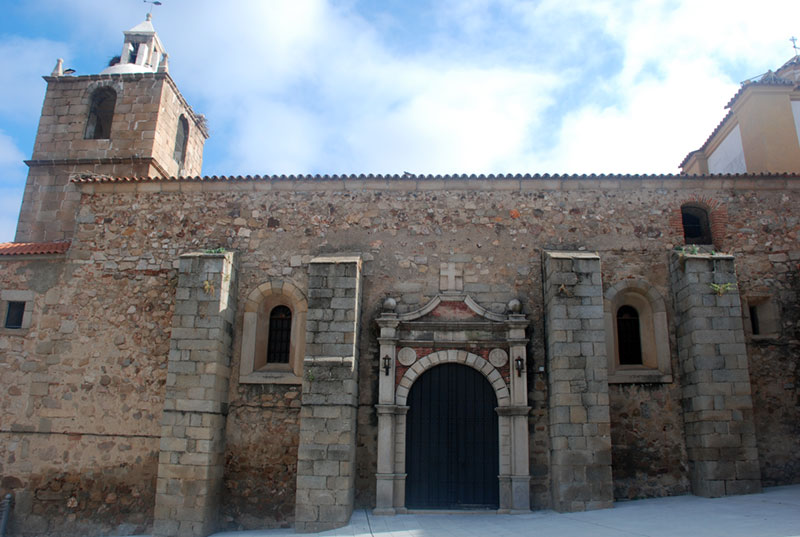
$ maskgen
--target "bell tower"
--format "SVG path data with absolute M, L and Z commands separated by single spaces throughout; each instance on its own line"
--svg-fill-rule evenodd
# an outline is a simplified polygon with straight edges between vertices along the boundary
M 204 117 L 195 113 L 181 94 L 168 71 L 167 55 L 148 14 L 146 20 L 124 33 L 123 52 L 98 74 L 76 76 L 64 71 L 61 59 L 50 76 L 44 76 L 47 88 L 32 156 L 27 162 L 29 172 L 15 238 L 15 242 L 30 242 L 68 240 L 72 237 L 80 195 L 71 182 L 71 178 L 82 175 L 135 176 L 192 176 L 201 174 L 203 146 L 208 134 Z

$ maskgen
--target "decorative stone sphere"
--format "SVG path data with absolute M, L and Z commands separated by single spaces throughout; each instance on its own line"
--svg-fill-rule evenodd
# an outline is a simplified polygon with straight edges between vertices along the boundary
M 396 309 L 397 303 L 395 299 L 391 297 L 387 297 L 384 302 L 383 305 L 383 309 L 387 311 L 393 311 Z
M 521 302 L 517 299 L 513 299 L 508 302 L 507 307 L 508 311 L 509 311 L 513 313 L 520 313 L 522 310 L 522 306 Z

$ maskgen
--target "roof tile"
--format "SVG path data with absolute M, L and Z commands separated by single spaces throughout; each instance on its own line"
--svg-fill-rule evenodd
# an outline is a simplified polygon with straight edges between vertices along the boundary
M 64 254 L 69 248 L 72 241 L 60 241 L 56 242 L 34 242 L 30 243 L 20 242 L 0 243 L 0 256 L 25 255 Z

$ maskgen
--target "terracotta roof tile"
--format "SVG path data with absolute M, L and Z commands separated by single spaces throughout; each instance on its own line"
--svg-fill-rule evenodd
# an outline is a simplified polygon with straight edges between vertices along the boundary
M 58 242 L 34 242 L 30 243 L 20 242 L 0 243 L 0 256 L 23 255 L 63 254 L 70 248 L 71 241 L 60 241 Z
M 602 179 L 614 179 L 633 180 L 656 179 L 721 177 L 799 177 L 794 173 L 760 173 L 728 174 L 573 174 L 448 174 L 443 175 L 423 174 L 371 174 L 279 175 L 180 177 L 114 177 L 103 175 L 74 177 L 71 182 L 81 184 L 141 183 L 178 182 L 182 183 L 203 182 L 230 182 L 307 181 L 365 181 L 369 180 L 386 181 L 416 180 L 423 181 L 429 180 L 452 181 L 477 180 L 529 180 L 568 179 L 579 180 Z

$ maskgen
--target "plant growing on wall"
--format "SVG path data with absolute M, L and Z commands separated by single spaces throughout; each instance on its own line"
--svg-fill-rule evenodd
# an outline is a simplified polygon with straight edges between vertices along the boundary
M 709 283 L 709 285 L 714 292 L 719 296 L 723 296 L 726 292 L 736 290 L 736 283 L 722 283 L 724 284 Z

